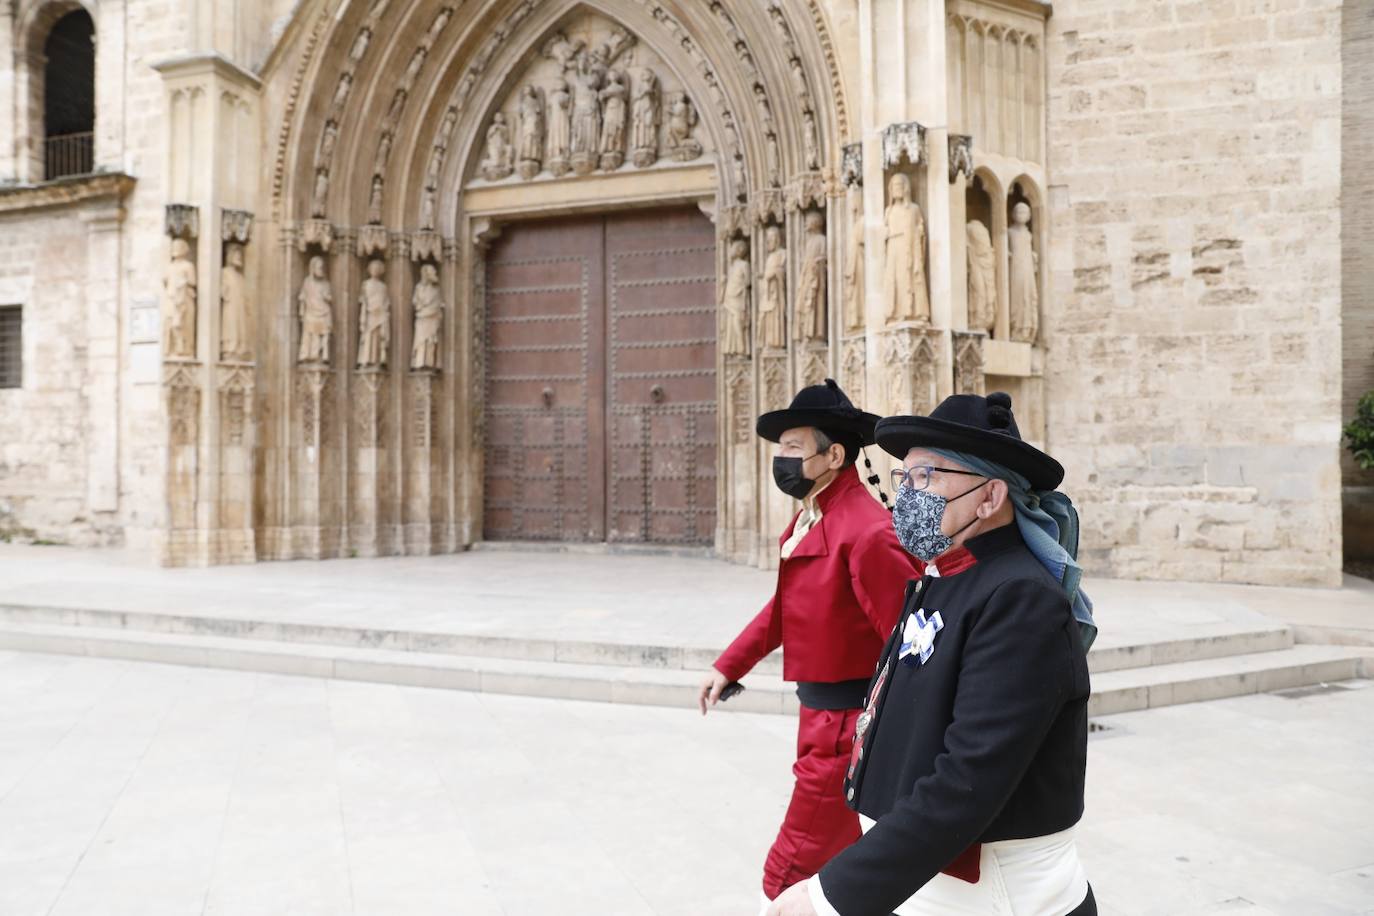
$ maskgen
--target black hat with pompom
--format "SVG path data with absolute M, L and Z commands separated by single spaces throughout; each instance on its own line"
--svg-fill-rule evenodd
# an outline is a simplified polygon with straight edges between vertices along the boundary
M 1021 439 L 1011 407 L 1011 396 L 1002 392 L 994 392 L 985 397 L 968 394 L 953 395 L 947 398 L 928 416 L 891 416 L 878 421 L 875 432 L 877 444 L 891 455 L 903 460 L 911 448 L 935 448 L 963 452 L 1000 464 L 1025 476 L 1035 490 L 1054 490 L 1064 478 L 1064 468 L 1053 458 Z

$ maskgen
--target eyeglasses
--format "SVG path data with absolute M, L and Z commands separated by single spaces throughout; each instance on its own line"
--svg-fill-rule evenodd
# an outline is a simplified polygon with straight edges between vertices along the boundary
M 929 486 L 932 472 L 938 472 L 970 476 L 984 476 L 975 472 L 929 466 L 917 466 L 910 468 L 900 467 L 892 470 L 890 476 L 892 489 L 895 491 L 907 486 L 915 490 L 924 490 Z

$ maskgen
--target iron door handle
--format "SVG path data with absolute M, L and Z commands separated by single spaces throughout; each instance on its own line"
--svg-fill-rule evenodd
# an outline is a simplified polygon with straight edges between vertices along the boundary
M 662 403 L 665 398 L 665 392 L 661 384 L 655 384 L 650 390 L 650 394 L 651 398 L 654 403 Z

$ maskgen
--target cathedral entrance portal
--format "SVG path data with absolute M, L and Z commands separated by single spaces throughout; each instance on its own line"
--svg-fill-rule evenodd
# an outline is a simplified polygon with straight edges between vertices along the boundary
M 484 537 L 489 540 L 595 541 L 711 545 L 715 536 L 717 504 L 717 427 L 715 241 L 713 225 L 695 208 L 631 212 L 519 223 L 506 227 L 486 257 L 486 441 L 484 461 Z

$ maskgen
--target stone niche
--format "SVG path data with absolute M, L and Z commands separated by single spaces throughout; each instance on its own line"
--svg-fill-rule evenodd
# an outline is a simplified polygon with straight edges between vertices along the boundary
M 482 126 L 483 137 L 468 186 L 475 187 L 693 164 L 712 160 L 714 153 L 709 136 L 700 126 L 700 112 L 679 79 L 650 48 L 622 27 L 596 14 L 583 14 L 567 20 L 536 47 Z

